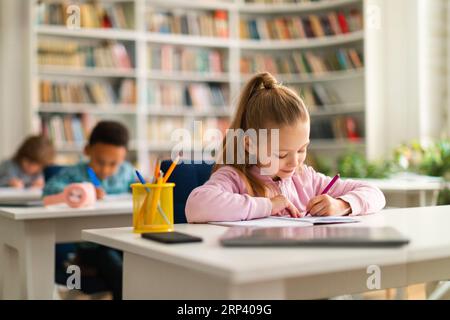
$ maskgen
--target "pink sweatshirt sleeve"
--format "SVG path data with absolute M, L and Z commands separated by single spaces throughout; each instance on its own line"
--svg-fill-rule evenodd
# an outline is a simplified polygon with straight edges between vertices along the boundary
M 270 216 L 272 208 L 271 199 L 260 197 L 253 197 L 248 195 L 244 183 L 239 175 L 233 168 L 224 166 L 211 175 L 210 179 L 202 186 L 198 187 L 192 191 L 188 198 L 185 209 L 187 221 L 191 223 L 201 223 L 215 221 L 231 221 L 248 220 Z
M 359 181 L 348 179 L 343 180 L 339 179 L 330 190 L 328 194 L 334 198 L 342 199 L 350 204 L 352 211 L 351 215 L 357 215 L 374 213 L 383 209 L 386 203 L 384 195 L 379 188 Z M 312 183 L 313 191 L 316 196 L 321 194 L 321 193 L 332 179 L 316 171 L 310 167 L 305 167 L 305 174 L 312 179 Z

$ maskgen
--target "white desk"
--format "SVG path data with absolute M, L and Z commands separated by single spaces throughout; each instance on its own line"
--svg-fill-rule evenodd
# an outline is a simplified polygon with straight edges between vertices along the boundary
M 83 230 L 83 239 L 115 248 L 124 251 L 123 294 L 124 299 L 279 299 L 322 298 L 367 291 L 368 265 L 378 265 L 381 269 L 381 288 L 403 287 L 410 284 L 450 278 L 450 206 L 440 207 L 391 210 L 362 218 L 363 222 L 351 226 L 393 226 L 410 238 L 411 243 L 405 247 L 388 249 L 302 248 L 226 248 L 219 246 L 218 238 L 227 228 L 213 225 L 176 225 L 176 230 L 200 236 L 204 239 L 203 243 L 167 245 L 143 239 L 138 235 L 132 233 L 131 228 L 121 228 L 90 230 Z
M 363 181 L 379 188 L 385 194 L 388 207 L 411 207 L 436 205 L 439 193 L 447 184 L 443 179 L 438 178 L 409 174 L 411 175 L 400 175 L 387 179 L 354 179 L 359 181 Z
M 26 189 L 4 188 L 0 188 L 0 202 L 3 201 L 20 201 L 37 200 L 41 198 L 42 194 L 42 190 L 40 189 L 32 189 L 34 188 Z
M 81 230 L 86 228 L 117 227 L 132 226 L 132 200 L 112 200 L 114 201 L 97 202 L 95 206 L 90 208 L 72 209 L 64 205 L 60 205 L 46 208 L 42 207 L 26 208 L 0 207 L 0 299 L 52 299 L 54 289 L 55 261 L 55 243 L 81 242 Z

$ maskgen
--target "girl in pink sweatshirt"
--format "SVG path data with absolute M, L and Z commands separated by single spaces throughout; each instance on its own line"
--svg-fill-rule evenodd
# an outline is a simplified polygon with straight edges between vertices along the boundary
M 276 215 L 289 215 L 293 217 L 301 217 L 308 213 L 315 216 L 338 215 L 358 215 L 378 212 L 386 205 L 383 193 L 377 188 L 364 183 L 350 180 L 338 180 L 326 195 L 320 195 L 332 178 L 317 172 L 312 168 L 304 164 L 309 143 L 310 129 L 310 120 L 308 112 L 302 100 L 295 92 L 277 83 L 273 76 L 268 73 L 261 73 L 254 76 L 242 91 L 236 113 L 229 129 L 241 130 L 242 134 L 227 135 L 222 145 L 222 152 L 210 178 L 204 185 L 194 189 L 187 200 L 186 215 L 188 222 L 233 221 L 248 220 Z M 266 139 L 256 139 L 249 129 L 253 129 L 266 135 Z

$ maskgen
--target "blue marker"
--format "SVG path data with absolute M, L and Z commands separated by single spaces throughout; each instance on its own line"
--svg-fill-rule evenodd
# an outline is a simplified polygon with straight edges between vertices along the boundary
M 97 188 L 101 187 L 101 183 L 99 179 L 97 177 L 95 173 L 91 167 L 88 167 L 87 170 L 88 175 L 91 181 L 96 188 Z

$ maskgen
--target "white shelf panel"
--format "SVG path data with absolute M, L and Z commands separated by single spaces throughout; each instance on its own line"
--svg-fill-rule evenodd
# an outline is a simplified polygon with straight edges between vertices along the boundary
M 364 67 L 359 69 L 355 69 L 342 71 L 335 71 L 327 72 L 319 74 L 309 74 L 305 75 L 293 74 L 275 74 L 276 79 L 284 84 L 295 84 L 321 82 L 334 81 L 358 78 L 364 77 L 365 73 Z M 246 74 L 242 76 L 241 81 L 245 82 L 249 80 L 253 76 Z
M 231 109 L 227 107 L 216 107 L 210 106 L 212 107 L 207 108 L 203 111 L 193 110 L 194 107 L 168 107 L 166 106 L 161 108 L 157 108 L 152 106 L 149 106 L 147 114 L 150 116 L 158 116 L 165 117 L 163 116 L 182 117 L 227 117 L 231 116 Z
M 41 75 L 53 75 L 64 76 L 87 77 L 108 77 L 133 78 L 137 76 L 137 73 L 135 69 L 125 69 L 107 68 L 103 68 L 75 67 L 53 66 L 38 66 L 38 73 Z
M 59 104 L 61 103 L 41 103 L 37 111 L 40 113 L 69 113 L 67 114 L 76 113 L 105 114 L 126 114 L 133 115 L 137 113 L 136 106 L 132 105 L 113 105 L 109 104 L 105 105 L 93 104 L 69 103 Z
M 196 0 L 192 1 L 182 0 L 146 0 L 146 4 L 149 6 L 154 6 L 160 8 L 172 8 L 170 9 L 177 8 L 195 9 L 206 10 L 214 10 L 218 9 L 227 10 L 238 9 L 237 5 L 233 2 L 204 0 Z
M 361 29 L 361 31 L 354 32 L 347 34 L 338 35 L 315 38 L 288 40 L 239 40 L 238 46 L 242 49 L 247 50 L 275 50 L 298 49 L 305 49 L 322 47 L 335 46 L 360 41 L 364 39 L 364 33 Z
M 156 70 L 149 70 L 147 74 L 147 78 L 151 80 L 177 81 L 184 81 L 207 82 L 221 82 L 226 83 L 230 82 L 230 75 L 226 73 L 211 73 L 189 72 L 167 72 Z
M 241 4 L 237 7 L 241 13 L 256 14 L 264 14 L 287 13 L 296 13 L 317 11 L 324 10 L 328 10 L 344 6 L 357 4 L 361 3 L 361 0 L 322 0 L 318 2 L 303 3 L 301 4 L 296 3 L 288 4 L 259 4 L 257 3 Z
M 172 34 L 167 34 L 151 32 L 146 32 L 144 36 L 146 41 L 149 43 L 168 44 L 179 45 L 194 46 L 198 46 L 216 48 L 229 48 L 236 45 L 237 41 L 230 38 L 208 37 L 196 36 L 192 35 Z
M 123 40 L 134 41 L 137 39 L 138 35 L 135 30 L 99 28 L 90 28 L 70 29 L 65 26 L 43 25 L 39 25 L 35 27 L 35 32 L 40 35 L 47 35 L 67 37 L 82 38 L 106 39 L 117 40 Z

